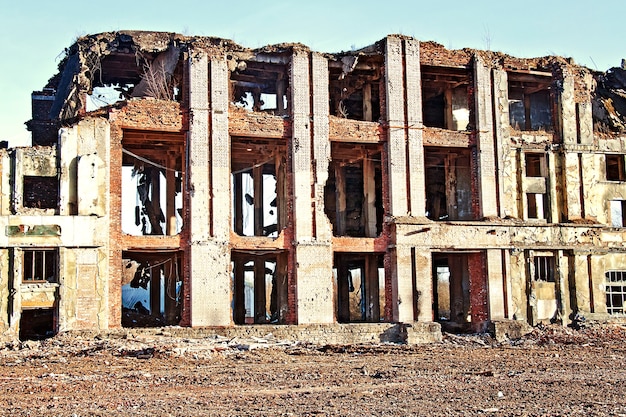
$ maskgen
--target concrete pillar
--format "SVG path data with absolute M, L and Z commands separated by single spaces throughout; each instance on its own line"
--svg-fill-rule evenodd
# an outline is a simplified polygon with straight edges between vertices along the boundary
M 297 291 L 297 315 L 299 323 L 332 323 L 334 319 L 334 291 L 332 269 L 333 259 L 331 247 L 328 240 L 321 242 L 316 241 L 312 218 L 320 218 L 323 214 L 323 184 L 318 179 L 314 182 L 312 154 L 311 150 L 321 157 L 321 166 L 327 165 L 331 147 L 328 141 L 328 105 L 321 102 L 328 102 L 327 73 L 327 65 L 320 56 L 312 55 L 311 61 L 309 52 L 305 50 L 293 49 L 291 66 L 292 118 L 293 122 L 291 154 L 293 170 L 293 195 L 294 231 L 296 243 L 296 252 L 295 256 Z M 330 226 L 321 224 L 320 233 L 330 239 Z M 316 205 L 313 210 L 311 195 L 313 185 L 315 191 Z M 311 135 L 311 120 L 314 116 L 316 129 Z M 327 172 L 323 173 L 316 169 L 315 173 L 325 178 Z M 311 106 L 311 90 L 314 94 L 313 101 L 313 116 Z M 316 126 L 319 119 L 321 126 Z
M 474 76 L 476 127 L 477 137 L 479 193 L 481 212 L 482 217 L 496 217 L 498 214 L 496 186 L 495 155 L 493 124 L 493 112 L 491 88 L 491 70 L 485 64 L 480 56 L 474 55 Z
M 407 166 L 405 142 L 405 96 L 404 92 L 405 84 L 403 61 L 403 50 L 402 39 L 391 36 L 386 38 L 385 59 L 385 81 L 387 121 L 388 125 L 388 180 L 390 205 L 389 212 L 392 216 L 404 216 L 408 215 L 407 194 Z
M 417 315 L 416 320 L 426 322 L 434 320 L 433 313 L 433 287 L 432 264 L 432 254 L 428 248 L 415 248 L 414 254 L 415 264 L 415 285 L 417 300 Z
M 418 40 L 409 39 L 405 41 L 405 62 L 407 123 L 408 127 L 407 133 L 408 137 L 408 160 L 410 204 L 408 208 L 412 216 L 420 217 L 425 216 L 426 209 L 424 156 L 423 137 L 422 98 L 419 44 Z
M 9 153 L 5 151 L 0 153 L 0 215 L 5 216 L 11 214 L 11 207 L 10 203 L 12 194 L 10 182 L 11 176 L 11 159 Z
M 579 142 L 582 144 L 589 144 L 593 143 L 593 129 L 592 106 L 590 97 L 588 101 L 581 102 L 576 104 L 577 106 L 579 129 Z M 593 78 L 591 74 L 585 74 L 583 80 L 587 90 L 591 91 L 592 88 Z
M 495 69 L 492 71 L 493 79 L 493 88 L 495 132 L 498 190 L 499 196 L 509 196 L 509 197 L 500 199 L 500 203 L 498 209 L 499 216 L 503 218 L 507 216 L 516 217 L 517 213 L 516 198 L 509 198 L 518 194 L 517 185 L 517 168 L 515 154 L 511 152 L 510 143 L 510 129 L 508 95 L 508 79 L 506 71 Z
M 572 297 L 573 303 L 571 306 L 572 310 L 573 310 L 584 316 L 587 314 L 592 312 L 591 307 L 591 292 L 589 271 L 590 263 L 590 256 L 586 253 L 574 252 L 573 258 L 573 270 L 569 273 L 573 275 L 575 295 Z
M 330 241 L 332 237 L 332 227 L 324 211 L 324 188 L 328 179 L 328 168 L 331 155 L 329 133 L 329 86 L 328 61 L 323 55 L 314 52 L 311 56 L 312 77 L 313 107 L 313 136 L 314 184 L 315 228 L 314 234 L 318 241 Z
M 10 272 L 9 267 L 9 249 L 0 249 L 0 276 L 4 278 L 0 280 L 0 333 L 6 332 L 9 328 L 9 299 L 11 296 L 9 285 Z
M 560 216 L 561 218 L 559 203 L 560 197 L 557 193 L 557 188 L 558 180 L 557 176 L 559 172 L 556 159 L 557 159 L 557 155 L 553 152 L 548 152 L 546 155 L 548 159 L 548 168 L 546 185 L 547 187 L 546 192 L 549 203 L 549 213 L 545 213 L 545 218 L 551 223 L 556 223 L 560 222 Z
M 488 288 L 489 318 L 491 320 L 505 319 L 505 300 L 502 264 L 502 251 L 499 249 L 491 249 L 486 251 L 487 253 Z
M 564 72 L 564 76 L 562 82 L 562 87 L 558 101 L 558 112 L 559 122 L 557 125 L 561 126 L 560 134 L 564 144 L 568 145 L 577 143 L 577 129 L 576 106 L 574 98 L 574 77 Z
M 189 161 L 188 171 L 190 188 L 190 262 L 191 326 L 224 325 L 231 325 L 231 306 L 230 255 L 228 246 L 230 210 L 230 149 L 228 131 L 228 72 L 224 58 L 211 61 L 209 70 L 209 61 L 204 52 L 191 56 L 189 64 L 190 70 L 190 104 Z M 213 190 L 209 189 L 209 175 L 213 176 Z M 211 217 L 214 221 L 212 226 L 215 239 L 210 239 L 211 229 Z M 211 136 L 212 149 L 209 149 L 209 133 Z M 209 115 L 209 96 L 211 100 L 211 114 Z M 210 199 L 211 192 L 214 197 L 213 202 Z M 209 132 L 209 116 L 211 121 Z
M 565 193 L 564 198 L 566 206 L 568 220 L 579 219 L 582 217 L 582 206 L 580 188 L 582 185 L 580 176 L 579 155 L 578 153 L 566 152 L 563 157 L 563 162 L 564 166 L 563 172 L 564 178 L 563 178 Z M 558 218 L 553 220 L 553 222 L 557 222 Z
M 417 317 L 415 317 L 414 298 L 415 289 L 424 292 L 424 288 L 414 288 L 413 277 L 415 273 L 414 268 L 417 269 L 417 265 L 413 265 L 413 255 L 411 246 L 401 245 L 397 245 L 395 253 L 392 260 L 396 267 L 393 274 L 395 279 L 396 285 L 394 291 L 392 291 L 392 301 L 395 302 L 393 319 L 402 322 L 411 322 L 415 320 L 428 321 L 432 320 L 427 314 L 423 316 L 421 320 Z M 425 305 L 419 297 L 418 301 L 422 307 Z M 432 310 L 429 306 L 428 311 Z
M 73 215 L 77 214 L 78 207 L 77 200 L 77 157 L 78 153 L 77 146 L 77 131 L 80 125 L 73 125 L 75 126 L 60 129 L 59 138 L 59 165 L 60 171 L 59 194 L 59 215 Z

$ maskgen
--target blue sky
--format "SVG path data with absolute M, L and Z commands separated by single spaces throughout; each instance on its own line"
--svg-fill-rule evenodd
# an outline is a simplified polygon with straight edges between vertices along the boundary
M 465 48 L 492 49 L 520 57 L 533 57 L 551 54 L 573 57 L 577 63 L 602 71 L 620 64 L 626 53 L 623 42 L 626 37 L 626 2 L 622 0 L 595 2 L 576 0 L 522 0 L 515 2 L 499 0 L 449 1 L 393 0 L 327 0 L 305 1 L 255 0 L 217 1 L 164 0 L 112 2 L 81 2 L 62 0 L 0 0 L 0 92 L 0 140 L 9 140 L 11 147 L 28 143 L 30 136 L 22 124 L 30 118 L 30 93 L 43 87 L 48 79 L 54 74 L 63 50 L 81 35 L 116 30 L 147 30 L 170 31 L 190 35 L 216 36 L 231 39 L 244 46 L 253 48 L 280 42 L 300 42 L 317 51 L 336 52 L 369 45 L 392 33 L 400 33 L 424 40 L 432 40 L 454 49 Z

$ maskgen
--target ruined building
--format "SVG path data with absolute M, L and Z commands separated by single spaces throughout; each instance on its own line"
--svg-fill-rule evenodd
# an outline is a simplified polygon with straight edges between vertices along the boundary
M 41 91 L 33 92 L 32 147 L 1 149 L 0 329 L 6 336 L 41 337 L 61 331 L 173 325 L 223 331 L 304 332 L 313 339 L 328 331 L 344 342 L 375 337 L 412 341 L 436 339 L 441 327 L 451 331 L 511 331 L 522 323 L 557 322 L 567 324 L 576 318 L 607 320 L 623 317 L 626 300 L 626 125 L 625 72 L 621 67 L 599 74 L 560 57 L 521 59 L 490 51 L 448 50 L 438 44 L 393 34 L 363 49 L 331 54 L 315 52 L 301 44 L 285 44 L 249 49 L 224 39 L 149 32 L 115 32 L 82 37 L 68 48 L 57 73 Z

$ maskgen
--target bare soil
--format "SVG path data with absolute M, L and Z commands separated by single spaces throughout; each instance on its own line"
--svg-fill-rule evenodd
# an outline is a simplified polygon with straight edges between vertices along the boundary
M 42 342 L 9 343 L 0 352 L 0 414 L 8 416 L 311 416 L 425 416 L 476 415 L 507 416 L 626 416 L 626 326 L 595 326 L 580 330 L 551 326 L 536 330 L 520 340 L 497 343 L 488 336 L 445 336 L 442 343 L 418 346 L 380 344 L 372 345 L 322 346 L 276 341 L 270 336 L 263 340 L 183 339 L 164 335 L 100 339 L 83 339 L 63 334 Z

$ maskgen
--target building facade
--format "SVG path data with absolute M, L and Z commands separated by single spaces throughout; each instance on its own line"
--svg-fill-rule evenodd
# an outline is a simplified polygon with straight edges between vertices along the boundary
M 516 323 L 569 322 L 576 319 L 613 320 L 624 316 L 626 293 L 626 185 L 623 98 L 614 92 L 623 68 L 597 73 L 560 57 L 521 59 L 490 51 L 448 50 L 435 43 L 393 34 L 364 49 L 333 54 L 317 53 L 300 44 L 280 44 L 252 50 L 223 39 L 154 32 L 117 32 L 85 36 L 68 49 L 58 71 L 42 91 L 33 92 L 32 147 L 0 150 L 1 179 L 0 328 L 6 336 L 41 337 L 61 331 L 170 326 L 239 328 L 249 325 L 329 325 L 365 323 L 439 324 L 448 331 L 486 331 L 491 323 L 506 327 Z

